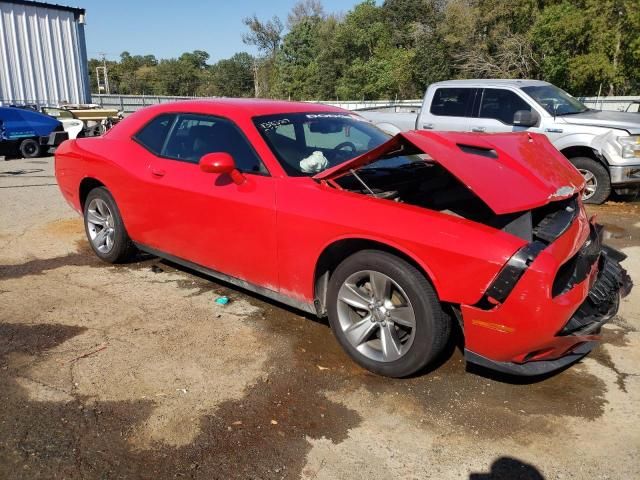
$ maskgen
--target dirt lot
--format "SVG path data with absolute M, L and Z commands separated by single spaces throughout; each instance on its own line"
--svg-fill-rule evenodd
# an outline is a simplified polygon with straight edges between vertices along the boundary
M 514 382 L 479 371 L 467 372 L 458 349 L 437 369 L 406 380 L 383 379 L 356 367 L 337 346 L 326 323 L 148 257 L 118 268 L 100 262 L 89 252 L 80 218 L 63 202 L 52 175 L 52 159 L 0 161 L 0 478 L 293 478 L 316 479 L 356 478 L 475 479 L 640 479 L 640 295 L 636 292 L 624 302 L 620 314 L 605 330 L 606 342 L 579 364 L 542 382 Z M 593 210 L 607 226 L 611 243 L 624 249 L 630 257 L 625 263 L 637 285 L 640 281 L 640 203 L 611 203 Z M 228 295 L 232 301 L 225 307 L 214 303 L 219 295 Z

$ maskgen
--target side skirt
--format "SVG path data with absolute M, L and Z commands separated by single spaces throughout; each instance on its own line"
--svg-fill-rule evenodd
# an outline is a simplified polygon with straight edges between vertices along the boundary
M 147 246 L 133 242 L 139 250 L 167 260 L 190 269 L 249 291 L 306 312 L 314 315 L 318 314 L 313 303 L 303 302 L 267 288 L 259 286 L 241 279 L 216 271 L 181 258 L 168 254 Z

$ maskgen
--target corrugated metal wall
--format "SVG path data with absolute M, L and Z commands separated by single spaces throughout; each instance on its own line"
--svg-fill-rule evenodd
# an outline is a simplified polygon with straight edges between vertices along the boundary
M 28 3 L 0 1 L 0 103 L 36 103 L 42 105 L 55 105 L 62 102 L 77 103 L 87 103 L 91 100 L 88 78 L 83 18 L 76 13 L 47 7 L 41 4 L 29 5 Z

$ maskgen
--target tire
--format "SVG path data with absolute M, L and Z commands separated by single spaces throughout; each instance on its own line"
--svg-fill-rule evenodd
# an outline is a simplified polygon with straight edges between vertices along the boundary
M 410 264 L 394 255 L 376 250 L 363 250 L 345 259 L 331 276 L 328 291 L 328 311 L 329 323 L 338 341 L 351 358 L 362 367 L 380 375 L 398 378 L 410 375 L 420 370 L 438 358 L 448 343 L 451 333 L 451 320 L 444 311 L 431 284 L 420 271 Z M 389 293 L 372 295 L 375 289 Z M 385 350 L 383 344 L 395 346 Z M 386 299 L 381 306 L 375 305 L 381 303 L 381 297 Z M 368 305 L 363 309 L 353 305 Z M 391 284 L 389 290 L 381 286 Z M 413 324 L 410 318 L 413 312 Z M 379 287 L 372 287 L 374 283 Z
M 611 184 L 608 170 L 598 161 L 588 157 L 575 157 L 570 159 L 571 163 L 576 167 L 585 178 L 587 185 L 583 194 L 583 202 L 590 204 L 602 204 L 607 200 L 611 192 Z
M 36 158 L 40 156 L 42 152 L 41 146 L 39 144 L 36 140 L 31 138 L 28 138 L 21 141 L 19 148 L 20 153 L 23 158 Z
M 118 208 L 110 192 L 105 187 L 99 187 L 90 191 L 86 199 L 84 209 L 84 219 L 85 231 L 91 247 L 97 256 L 102 260 L 109 263 L 123 263 L 130 259 L 135 252 L 135 247 L 127 233 Z

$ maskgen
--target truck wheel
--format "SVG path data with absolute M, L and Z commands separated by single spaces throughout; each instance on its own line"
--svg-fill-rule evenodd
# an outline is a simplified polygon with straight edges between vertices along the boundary
M 601 204 L 607 200 L 611 192 L 611 185 L 609 173 L 603 165 L 594 159 L 587 157 L 575 157 L 570 159 L 571 163 L 578 169 L 585 179 L 586 185 L 584 190 L 582 199 L 585 203 L 592 204 Z
M 435 291 L 423 274 L 407 262 L 391 254 L 375 250 L 363 250 L 345 259 L 336 269 L 331 277 L 328 292 L 328 316 L 332 331 L 341 345 L 354 361 L 372 372 L 389 377 L 403 377 L 413 374 L 434 360 L 441 354 L 449 339 L 451 330 L 451 320 L 443 310 Z
M 38 158 L 41 154 L 41 147 L 35 139 L 28 138 L 21 141 L 19 148 L 20 152 L 23 158 Z

